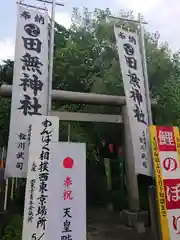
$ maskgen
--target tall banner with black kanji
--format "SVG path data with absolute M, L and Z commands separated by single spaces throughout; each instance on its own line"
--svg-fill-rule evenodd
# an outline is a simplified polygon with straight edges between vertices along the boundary
M 35 115 L 47 115 L 48 91 L 48 12 L 41 12 L 24 7 L 18 4 L 18 15 L 16 36 L 15 53 L 14 69 L 12 93 L 11 112 L 10 128 L 6 166 L 5 173 L 5 177 L 11 177 L 22 178 L 26 177 L 28 162 L 28 152 L 29 138 L 28 133 L 30 129 L 31 121 L 31 117 Z
M 27 239 L 35 240 L 39 239 L 43 240 L 47 239 L 51 239 L 50 235 L 47 238 L 48 230 L 48 225 L 50 220 L 49 215 L 53 207 L 57 210 L 57 215 L 59 211 L 58 205 L 49 205 L 49 202 L 53 202 L 51 198 L 54 198 L 54 194 L 52 193 L 60 183 L 56 181 L 56 175 L 60 172 L 53 171 L 56 169 L 52 169 L 53 160 L 58 161 L 53 158 L 52 147 L 53 144 L 58 144 L 59 132 L 59 118 L 50 116 L 33 116 L 31 122 L 32 120 L 31 140 L 29 148 L 29 156 L 27 178 L 26 182 L 25 203 L 24 210 L 23 227 L 22 240 L 29 240 Z M 52 177 L 54 185 L 52 190 L 52 188 Z M 57 171 L 59 170 L 60 166 L 57 166 Z M 51 238 L 53 239 L 57 239 L 59 238 Z M 57 225 L 53 225 L 55 226 L 60 227 Z
M 151 176 L 152 174 L 152 168 L 150 159 L 149 148 L 148 118 L 145 95 L 144 79 L 143 72 L 138 34 L 134 32 L 130 32 L 123 29 L 119 27 L 115 26 L 114 29 L 115 34 L 120 64 L 122 75 L 126 100 L 129 122 L 131 133 L 131 138 L 132 140 L 135 170 L 136 174 L 141 174 Z
M 177 127 L 154 126 L 150 126 L 150 132 L 152 149 L 154 166 L 157 194 L 159 213 L 160 225 L 162 237 L 162 240 L 178 240 L 180 236 L 180 140 L 179 131 Z

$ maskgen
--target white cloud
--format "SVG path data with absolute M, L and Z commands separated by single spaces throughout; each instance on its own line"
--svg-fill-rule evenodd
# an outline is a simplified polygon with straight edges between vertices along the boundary
M 158 3 L 160 1 L 156 0 L 152 0 L 148 1 L 142 0 L 116 0 L 117 5 L 118 5 L 123 8 L 125 7 L 129 9 L 134 11 L 135 15 L 136 14 L 139 12 L 143 13 L 144 14 L 145 14 L 155 7 Z
M 4 39 L 0 40 L 0 64 L 2 64 L 3 60 L 7 60 L 9 57 L 9 59 L 13 59 L 14 53 L 14 41 L 11 39 Z
M 57 12 L 55 16 L 55 20 L 60 24 L 67 28 L 69 28 L 71 24 L 71 15 L 69 13 L 65 12 Z
M 0 64 L 4 63 L 3 62 L 3 60 L 7 60 L 8 58 L 10 59 L 14 59 L 15 46 L 14 41 L 13 39 L 7 38 L 5 39 L 1 39 L 0 42 Z M 69 14 L 65 12 L 57 12 L 55 18 L 56 21 L 60 24 L 67 28 L 69 28 L 71 24 L 71 18 L 70 14 Z
M 178 0 L 152 0 L 148 1 L 142 0 L 115 0 L 115 4 L 119 7 L 128 9 L 129 10 L 133 10 L 136 17 L 139 12 L 143 14 L 148 24 L 147 28 L 151 32 L 159 31 L 161 36 L 160 40 L 164 42 L 165 41 L 167 41 L 173 51 L 176 51 L 180 49 L 180 34 L 178 21 L 180 14 L 180 1 Z

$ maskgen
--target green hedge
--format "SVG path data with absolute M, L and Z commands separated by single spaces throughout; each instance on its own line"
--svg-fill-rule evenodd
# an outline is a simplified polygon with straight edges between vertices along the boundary
M 21 240 L 22 236 L 22 226 L 23 220 L 22 216 L 18 215 L 14 215 L 7 226 L 5 227 L 3 235 L 2 240 Z

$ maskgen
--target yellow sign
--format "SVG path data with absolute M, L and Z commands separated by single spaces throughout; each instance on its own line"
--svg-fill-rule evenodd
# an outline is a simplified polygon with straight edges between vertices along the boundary
M 174 127 L 174 132 L 176 145 L 176 149 L 178 154 L 179 165 L 180 167 L 180 138 L 179 129 L 176 127 Z
M 167 212 L 166 205 L 166 201 L 164 187 L 163 178 L 161 169 L 159 151 L 158 146 L 158 142 L 157 135 L 156 126 L 151 126 L 149 127 L 150 131 L 150 134 L 152 150 L 154 167 L 156 182 L 157 195 L 158 199 L 158 203 L 160 219 L 160 225 L 162 236 L 162 240 L 170 240 L 170 236 L 168 222 Z

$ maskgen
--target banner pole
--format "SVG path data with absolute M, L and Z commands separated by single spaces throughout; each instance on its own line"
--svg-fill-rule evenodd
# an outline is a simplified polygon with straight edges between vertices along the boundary
M 139 12 L 138 16 L 140 32 L 140 44 L 142 57 L 142 61 L 144 77 L 145 93 L 146 99 L 146 103 L 148 115 L 148 123 L 149 125 L 153 125 L 152 111 L 151 108 L 151 101 L 150 94 L 148 76 L 147 65 L 146 58 L 145 43 L 144 28 L 142 24 L 142 20 L 141 15 Z M 157 200 L 157 195 L 155 190 L 155 186 L 149 186 L 148 189 L 150 191 L 148 191 L 150 207 L 151 227 L 153 233 L 153 237 L 157 240 L 160 232 L 159 229 L 160 229 L 159 226 L 160 222 L 158 220 L 157 205 L 156 198 Z M 149 143 L 148 141 L 149 149 L 149 161 L 153 163 L 153 159 L 151 150 L 150 135 L 149 130 L 148 132 L 149 138 L 148 136 Z M 153 170 L 154 168 L 152 163 L 152 175 L 154 179 Z M 157 224 L 158 226 L 158 227 L 156 226 Z
M 68 124 L 68 141 L 70 144 L 70 138 L 71 130 L 71 126 L 72 125 Z
M 15 178 L 12 178 L 11 191 L 11 196 L 10 194 L 11 200 L 13 200 L 14 196 L 14 188 Z
M 3 208 L 5 212 L 7 210 L 7 206 L 8 192 L 9 183 L 9 179 L 7 178 L 5 181 L 4 196 L 4 208 Z M 5 147 L 3 147 L 2 156 L 1 157 L 4 161 L 5 155 Z
M 54 52 L 54 37 L 55 21 L 55 14 L 56 0 L 52 0 L 51 18 L 51 23 L 50 40 L 50 48 L 49 65 L 49 76 L 48 93 L 48 115 L 51 115 L 51 106 L 52 104 L 51 99 L 52 101 L 51 96 L 52 88 L 53 72 L 53 68 Z
M 5 190 L 4 203 L 4 211 L 6 211 L 7 207 L 7 201 L 8 193 L 9 179 L 8 178 L 6 179 Z
M 151 125 L 153 124 L 152 116 L 151 105 L 150 94 L 149 89 L 148 74 L 147 70 L 146 55 L 145 46 L 144 33 L 144 29 L 142 23 L 141 15 L 139 12 L 138 17 L 139 24 L 140 30 L 140 43 L 142 58 L 143 71 L 144 75 L 144 79 L 145 91 L 146 101 L 148 116 L 148 124 Z
M 147 67 L 146 54 L 145 47 L 145 43 L 144 28 L 142 22 L 141 14 L 139 12 L 138 17 L 139 24 L 140 34 L 139 32 L 140 40 L 140 46 L 142 59 L 142 63 L 144 79 L 145 95 L 146 104 L 148 119 L 148 126 L 153 125 L 153 120 L 152 116 L 151 103 L 150 93 L 149 86 L 148 74 Z M 149 129 L 148 129 L 146 134 L 148 135 L 147 140 L 148 141 L 147 145 L 148 145 L 147 150 L 149 161 L 150 166 L 151 164 L 151 174 L 153 178 L 154 176 L 153 165 L 151 148 L 150 137 Z

